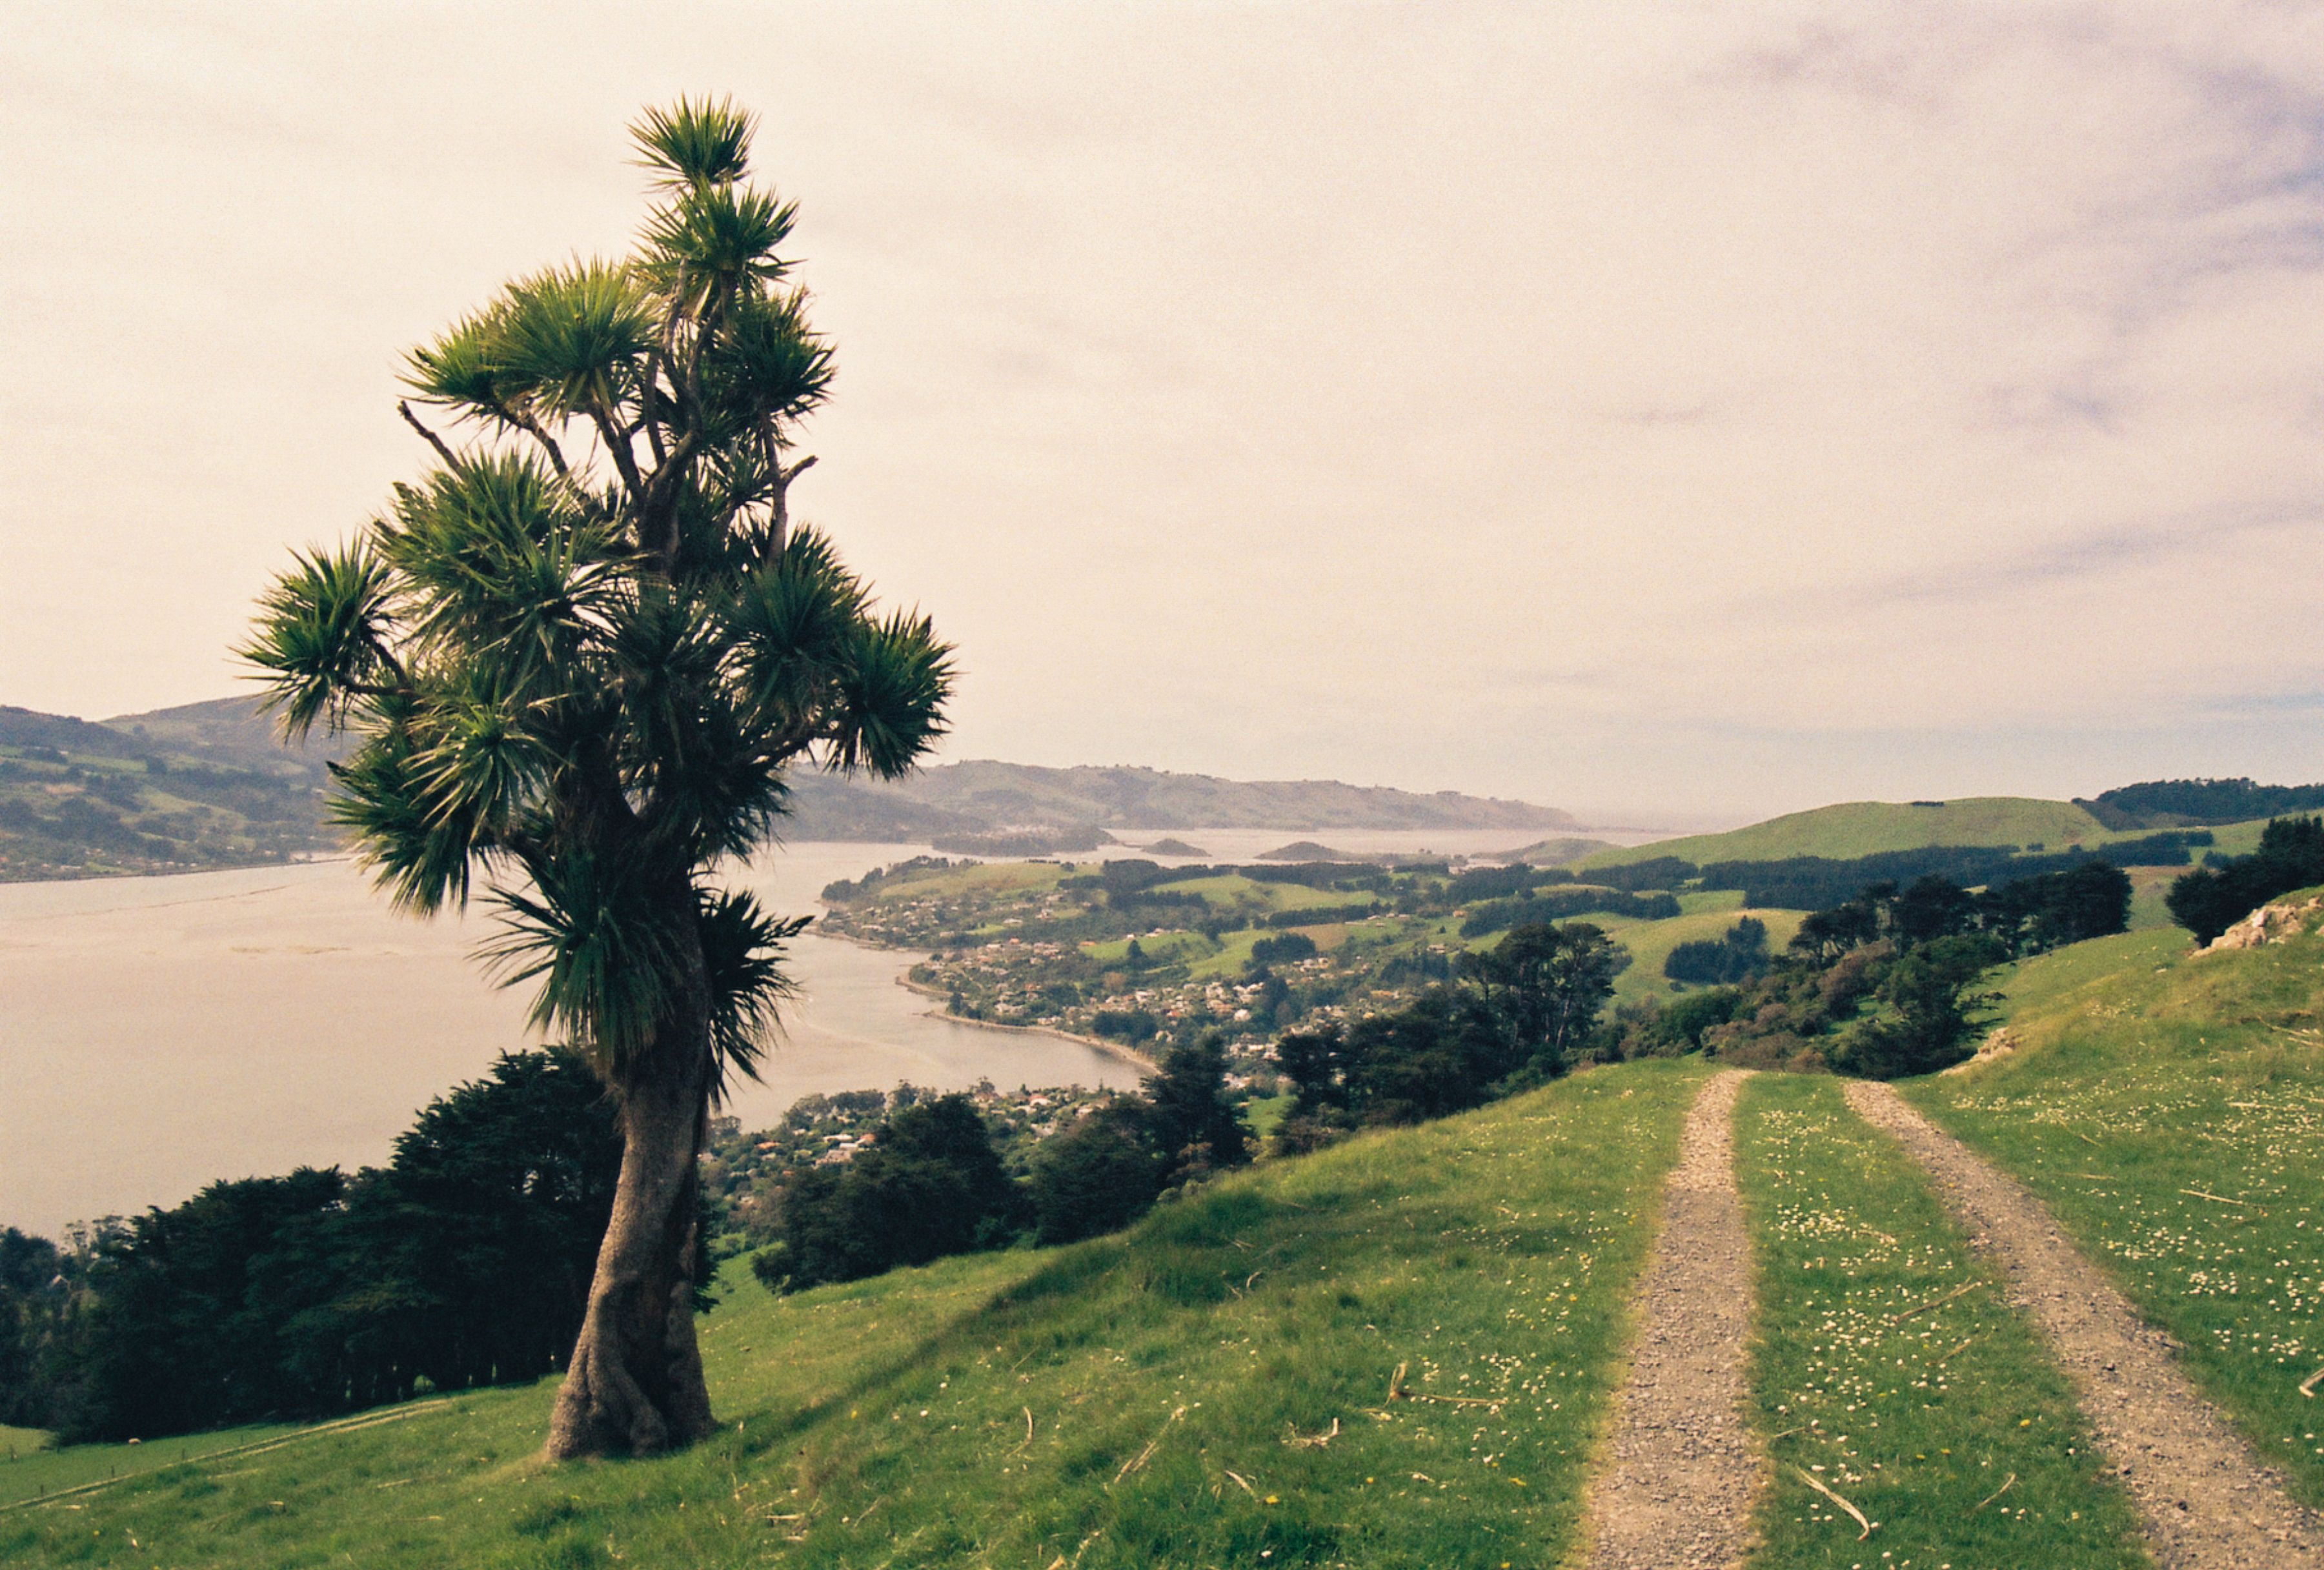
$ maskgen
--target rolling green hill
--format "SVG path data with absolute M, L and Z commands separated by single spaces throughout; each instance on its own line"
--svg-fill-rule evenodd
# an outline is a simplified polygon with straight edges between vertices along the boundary
M 1695 836 L 1593 853 L 1572 864 L 1579 870 L 1621 865 L 1661 856 L 1675 856 L 1702 865 L 1722 861 L 1769 860 L 1808 855 L 1843 859 L 1931 845 L 2043 845 L 2056 852 L 2078 844 L 2093 845 L 2116 836 L 2086 810 L 2070 803 L 1997 796 L 1930 804 L 1866 802 L 1839 804 L 1784 816 L 1723 834 Z
M 1554 1563 L 1575 1542 L 1583 1470 L 1618 1374 L 1628 1299 L 1700 1065 L 1661 1063 L 1579 1077 L 1460 1119 L 1357 1140 L 1316 1157 L 1225 1178 L 1119 1236 L 1058 1250 L 983 1254 L 779 1300 L 734 1270 L 703 1339 L 724 1431 L 683 1455 L 650 1462 L 541 1469 L 534 1463 L 551 1394 L 549 1383 L 389 1408 L 297 1442 L 204 1460 L 196 1441 L 88 1448 L 0 1463 L 0 1562 L 238 1566 L 326 1565 L 507 1566 L 1069 1564 L 1091 1570 L 1192 1565 Z M 96 1478 L 87 1493 L 38 1501 Z
M 2317 1439 L 2319 1402 L 2299 1390 L 2308 1375 L 2324 1371 L 2324 1194 L 2316 1180 L 2324 1125 L 2324 919 L 2311 913 L 2301 936 L 2257 949 L 2191 953 L 2184 932 L 2134 932 L 2080 944 L 2023 961 L 2001 973 L 2014 1052 L 1911 1085 L 1905 1094 L 1923 1112 L 2024 1181 L 2145 1317 L 2183 1344 L 2182 1360 L 2196 1381 L 2292 1480 L 2294 1497 L 2324 1508 L 2324 1440 Z M 2324 893 L 2311 890 L 2281 897 L 2292 905 Z

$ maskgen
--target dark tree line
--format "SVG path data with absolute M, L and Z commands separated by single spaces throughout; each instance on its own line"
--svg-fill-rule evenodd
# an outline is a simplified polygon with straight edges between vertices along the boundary
M 346 1175 L 335 1168 L 215 1183 L 180 1206 L 152 1210 L 97 1240 L 80 1280 L 50 1290 L 74 1301 L 27 1384 L 0 1387 L 11 1409 L 70 1441 L 146 1437 L 273 1418 L 310 1418 L 408 1398 L 418 1391 L 530 1381 L 560 1367 L 575 1344 L 622 1158 L 621 1140 L 601 1085 L 581 1060 L 559 1051 L 503 1056 L 488 1077 L 438 1099 L 398 1141 L 391 1166 Z
M 2239 823 L 2324 808 L 2324 783 L 2298 786 L 2262 786 L 2246 777 L 2227 780 L 2199 779 L 2144 782 L 2106 791 L 2094 799 L 2076 801 L 2110 828 L 2121 829 Z
M 1937 878 L 1962 887 L 1990 886 L 2052 873 L 2068 873 L 2088 864 L 2161 866 L 2187 864 L 2190 847 L 2208 846 L 2214 837 L 2206 830 L 2166 832 L 2106 845 L 2102 853 L 2076 850 L 2045 853 L 2042 847 L 1932 845 L 1844 859 L 1805 856 L 1761 861 L 1733 861 L 1706 864 L 1699 872 L 1702 888 L 1742 890 L 1746 908 L 1821 910 L 1855 900 L 1871 886 Z
M 1974 891 L 1942 875 L 1929 874 L 1901 889 L 1893 882 L 1874 882 L 1849 900 L 1810 914 L 1793 941 L 1793 947 L 1827 961 L 1886 937 L 1901 948 L 1941 937 L 1977 936 L 1988 939 L 2003 959 L 2023 956 L 2126 930 L 2133 891 L 2127 874 L 2103 861 L 2085 861 L 2066 871 L 2048 872 Z
M 1278 1069 L 1297 1086 L 1295 1101 L 1277 1133 L 1277 1147 L 1286 1153 L 1314 1149 L 1358 1127 L 1411 1123 L 1462 1111 L 1563 1074 L 1588 1041 L 1626 955 L 1594 925 L 1534 923 L 1515 928 L 1495 948 L 1462 956 L 1458 982 L 1431 988 L 1401 1011 L 1282 1035 L 1276 1048 Z
M 1172 1048 L 1136 1094 L 1120 1096 L 1044 1143 L 1023 1179 L 1010 1176 L 971 1097 L 957 1094 L 903 1109 L 876 1127 L 869 1147 L 844 1163 L 807 1168 L 784 1187 L 779 1204 L 778 1242 L 752 1257 L 752 1270 L 768 1286 L 785 1292 L 859 1279 L 957 1254 L 1005 1247 L 1021 1240 L 1058 1244 L 1126 1227 L 1171 1190 L 1248 1163 L 1250 1154 L 1239 1108 L 1227 1093 L 1224 1042 L 1214 1033 Z
M 1683 913 L 1676 897 L 1666 891 L 1638 893 L 1607 886 L 1580 885 L 1549 890 L 1537 893 L 1526 889 L 1512 899 L 1493 901 L 1473 908 L 1459 929 L 1462 937 L 1469 938 L 1589 912 L 1652 920 L 1666 919 Z
M 2165 900 L 2175 922 L 2191 931 L 2199 943 L 2208 944 L 2255 909 L 2282 894 L 2324 882 L 2324 818 L 2311 817 L 2270 820 L 2254 854 L 2198 868 L 2175 880 Z

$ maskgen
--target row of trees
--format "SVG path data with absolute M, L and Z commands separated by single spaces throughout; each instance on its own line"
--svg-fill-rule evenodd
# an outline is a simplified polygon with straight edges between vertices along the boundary
M 1903 947 L 1941 937 L 1977 936 L 1988 939 L 2003 958 L 2019 956 L 2126 930 L 2133 891 L 2127 875 L 2104 861 L 2089 861 L 2072 867 L 1972 891 L 1950 877 L 1929 874 L 1901 889 L 1891 881 L 1869 883 L 1852 898 L 1809 915 L 1794 941 L 1794 947 L 1826 962 L 1886 937 Z
M 2324 808 L 2324 783 L 2292 787 L 2258 785 L 2248 777 L 2222 780 L 2206 778 L 2144 782 L 2105 791 L 2093 800 L 2076 800 L 2112 829 L 2205 824 L 2226 825 Z
M 1125 1227 L 1172 1190 L 1247 1163 L 1250 1153 L 1239 1107 L 1227 1092 L 1224 1042 L 1211 1033 L 1171 1050 L 1136 1094 L 1120 1096 L 1043 1143 L 1025 1178 L 1010 1177 L 971 1096 L 955 1094 L 901 1109 L 878 1126 L 868 1147 L 844 1164 L 807 1168 L 788 1183 L 779 1197 L 779 1241 L 752 1257 L 753 1272 L 772 1288 L 792 1291 L 1027 1241 L 1058 1244 Z
M 50 1245 L 13 1233 L 3 1255 L 18 1326 L 32 1323 L 25 1305 L 46 1307 L 36 1346 L 16 1334 L 9 1419 L 56 1430 L 66 1441 L 145 1437 L 272 1418 L 310 1418 L 408 1398 L 415 1392 L 532 1380 L 565 1365 L 584 1319 L 593 1261 L 613 1205 L 622 1150 L 614 1113 L 587 1063 L 561 1050 L 504 1056 L 487 1076 L 435 1101 L 396 1142 L 391 1166 L 346 1175 L 333 1168 L 212 1184 L 184 1204 L 111 1227 L 91 1241 L 82 1267 L 68 1276 Z
M 1932 878 L 1960 887 L 1995 887 L 2093 865 L 2165 866 L 2188 864 L 2191 849 L 2210 845 L 2214 837 L 2208 830 L 2169 831 L 2107 845 L 2102 854 L 2077 847 L 2052 853 L 2039 845 L 2024 846 L 1929 845 L 1847 859 L 1808 856 L 1707 864 L 1697 871 L 1701 888 L 1741 890 L 1746 908 L 1817 910 L 1856 899 L 1861 891 L 1875 884 L 1904 885 Z

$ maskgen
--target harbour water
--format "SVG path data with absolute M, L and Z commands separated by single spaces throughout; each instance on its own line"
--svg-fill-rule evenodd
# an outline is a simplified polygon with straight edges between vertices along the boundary
M 382 1164 L 418 1109 L 449 1087 L 484 1074 L 498 1053 L 539 1042 L 525 1022 L 530 990 L 496 988 L 469 956 L 494 927 L 485 908 L 428 921 L 396 915 L 350 864 L 335 862 L 170 877 L 0 885 L 0 1223 L 56 1238 L 67 1222 L 178 1203 L 214 1178 L 285 1173 L 298 1166 Z M 1135 1085 L 1136 1063 L 1058 1037 L 986 1029 L 931 1016 L 929 1001 L 895 984 L 910 957 L 808 934 L 794 941 L 790 969 L 801 986 L 758 1084 L 742 1083 L 730 1108 L 749 1128 L 770 1125 L 801 1094 L 911 1083 L 950 1090 L 976 1083 Z M 807 845 L 774 854 L 744 879 L 780 910 L 807 911 L 823 884 L 918 853 L 926 847 Z
M 494 927 L 485 908 L 428 921 L 397 915 L 350 863 L 327 862 L 172 877 L 0 884 L 0 1224 L 55 1237 L 67 1222 L 176 1204 L 214 1178 L 285 1173 L 298 1166 L 381 1164 L 418 1109 L 453 1085 L 484 1074 L 498 1053 L 539 1041 L 527 1026 L 528 988 L 497 989 L 469 956 Z M 912 956 L 809 935 L 796 939 L 789 966 L 801 986 L 759 1084 L 741 1085 L 730 1109 L 750 1128 L 769 1126 L 801 1094 L 913 1083 L 943 1090 L 994 1084 L 1135 1085 L 1140 1071 L 1133 1061 L 1055 1036 L 988 1029 L 931 1016 L 929 1001 L 896 984 Z M 777 911 L 808 912 L 825 884 L 921 853 L 922 845 L 805 844 L 770 853 L 740 878 Z M 1522 836 L 1436 833 L 1316 835 L 1350 852 L 1489 852 Z M 1295 836 L 1244 830 L 1180 834 L 1217 860 L 1248 860 Z

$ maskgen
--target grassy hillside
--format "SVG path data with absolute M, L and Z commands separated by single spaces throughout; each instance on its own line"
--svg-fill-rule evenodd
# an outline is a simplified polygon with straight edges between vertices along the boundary
M 1727 833 L 1690 836 L 1593 853 L 1573 864 L 1582 869 L 1625 864 L 1664 855 L 1676 856 L 1701 865 L 1728 860 L 1763 860 L 1807 855 L 1842 859 L 1935 845 L 2043 845 L 2055 852 L 2077 844 L 2094 845 L 2116 836 L 2083 808 L 2068 802 L 1999 797 L 1968 799 L 1930 805 L 1874 802 L 1844 803 L 1787 815 Z
M 1613 1001 L 1616 1005 L 1654 996 L 1667 1002 L 1672 994 L 1671 984 L 1664 976 L 1664 965 L 1672 951 L 1683 942 L 1720 940 L 1744 912 L 1738 891 L 1717 891 L 1683 895 L 1684 915 L 1659 921 L 1600 915 L 1577 918 L 1600 926 L 1632 954 L 1632 964 L 1616 978 Z M 1803 912 L 1759 910 L 1747 912 L 1766 925 L 1769 951 L 1780 954 L 1796 933 L 1803 918 Z M 1479 947 L 1489 946 L 1495 938 L 1479 940 Z
M 1351 1562 L 1404 1565 L 1554 1563 L 1575 1541 L 1582 1465 L 1607 1408 L 1630 1292 L 1699 1066 L 1651 1063 L 1589 1076 L 1431 1128 L 1368 1136 L 1318 1157 L 1224 1180 L 1121 1236 L 1065 1250 L 982 1256 L 777 1301 L 743 1276 L 706 1323 L 706 1355 L 725 1431 L 677 1458 L 540 1471 L 533 1463 L 551 1395 L 548 1386 L 422 1402 L 287 1445 L 181 1463 L 174 1441 L 0 1463 L 0 1496 L 20 1500 L 106 1468 L 160 1467 L 77 1496 L 0 1513 L 0 1559 L 11 1565 L 1021 1565 L 1105 1567 Z
M 1915 1085 L 1907 1094 L 1927 1114 L 2014 1172 L 2048 1204 L 2069 1233 L 2146 1315 L 2186 1346 L 2182 1356 L 2196 1380 L 2294 1480 L 2297 1497 L 2324 1507 L 2324 1401 L 2301 1396 L 2299 1384 L 2324 1368 L 2324 935 L 2312 930 L 2294 941 L 2254 950 L 2193 956 L 2183 932 L 2133 932 L 2025 961 L 2006 978 L 2008 1025 L 2024 1044 L 2013 1056 Z

